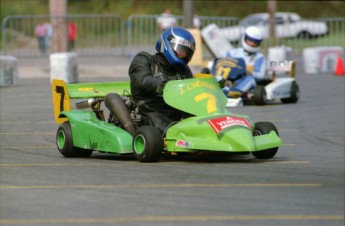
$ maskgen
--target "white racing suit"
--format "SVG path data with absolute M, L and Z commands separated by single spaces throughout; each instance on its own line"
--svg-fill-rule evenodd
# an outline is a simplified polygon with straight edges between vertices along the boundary
M 237 49 L 232 49 L 227 53 L 226 58 L 241 58 L 245 61 L 247 73 L 235 81 L 235 85 L 231 87 L 225 86 L 223 89 L 224 94 L 229 97 L 231 97 L 234 92 L 236 97 L 239 96 L 238 93 L 242 94 L 246 93 L 255 87 L 257 82 L 259 82 L 263 80 L 265 76 L 266 70 L 266 59 L 263 54 L 259 52 L 255 53 L 251 53 L 247 52 L 242 48 L 235 48 Z

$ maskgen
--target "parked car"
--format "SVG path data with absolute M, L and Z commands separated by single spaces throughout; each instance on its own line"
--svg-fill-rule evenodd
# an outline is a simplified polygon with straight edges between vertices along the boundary
M 303 38 L 308 39 L 308 38 L 326 35 L 328 32 L 328 28 L 326 23 L 321 21 L 311 21 L 303 20 L 298 14 L 289 12 L 277 12 L 275 15 L 275 33 L 277 38 Z M 256 26 L 260 28 L 264 35 L 264 39 L 269 37 L 269 13 L 256 13 L 248 16 L 241 20 L 238 26 L 229 27 L 221 29 L 221 31 L 227 39 L 231 42 L 238 42 L 240 39 L 246 27 L 251 26 Z

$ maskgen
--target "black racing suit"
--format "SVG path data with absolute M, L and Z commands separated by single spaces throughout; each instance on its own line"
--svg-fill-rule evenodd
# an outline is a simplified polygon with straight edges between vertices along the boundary
M 161 91 L 165 84 L 170 80 L 184 79 L 194 77 L 189 67 L 187 66 L 181 71 L 177 71 L 168 63 L 163 54 L 159 53 L 152 55 L 146 52 L 139 52 L 133 59 L 129 68 L 130 86 L 133 99 L 137 106 L 140 113 L 149 116 L 150 120 L 158 118 L 166 122 L 157 122 L 165 125 L 160 126 L 155 123 L 151 123 L 162 130 L 167 126 L 166 124 L 170 122 L 180 120 L 184 115 L 184 113 L 166 104 L 163 99 Z

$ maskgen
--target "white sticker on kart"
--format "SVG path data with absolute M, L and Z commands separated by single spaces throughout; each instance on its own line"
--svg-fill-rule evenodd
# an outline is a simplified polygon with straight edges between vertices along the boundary
M 268 69 L 269 71 L 286 72 L 290 72 L 292 70 L 292 66 L 294 62 L 295 61 L 289 61 L 286 60 L 282 61 L 270 61 L 269 64 Z

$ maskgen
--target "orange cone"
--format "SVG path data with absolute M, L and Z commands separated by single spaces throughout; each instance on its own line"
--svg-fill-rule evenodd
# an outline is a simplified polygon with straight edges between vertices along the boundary
M 339 56 L 336 63 L 335 74 L 337 76 L 343 76 L 345 75 L 345 71 L 342 57 L 340 56 Z

